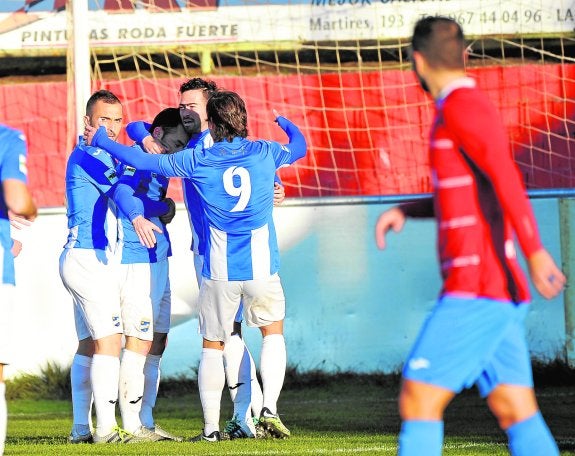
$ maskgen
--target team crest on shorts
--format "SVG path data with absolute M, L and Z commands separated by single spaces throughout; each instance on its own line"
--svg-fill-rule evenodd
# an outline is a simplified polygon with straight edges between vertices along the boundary
M 150 320 L 144 319 L 142 319 L 140 323 L 140 332 L 141 332 L 145 333 L 149 331 L 150 327 Z
M 118 315 L 113 315 L 112 318 L 113 324 L 115 327 L 119 327 L 121 323 L 120 318 Z

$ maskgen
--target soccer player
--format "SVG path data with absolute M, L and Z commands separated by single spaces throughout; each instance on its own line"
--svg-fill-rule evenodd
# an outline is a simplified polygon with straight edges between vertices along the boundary
M 162 233 L 156 234 L 156 245 L 150 249 L 142 245 L 134 230 L 130 216 L 119 212 L 119 218 L 123 233 L 120 265 L 122 318 L 124 322 L 124 334 L 134 336 L 129 339 L 132 343 L 123 350 L 120 372 L 119 402 L 124 430 L 137 435 L 143 433 L 164 440 L 181 440 L 154 423 L 152 412 L 155 402 L 158 380 L 157 370 L 146 369 L 146 360 L 160 357 L 165 348 L 170 325 L 171 305 L 168 258 L 172 252 L 166 226 L 175 214 L 175 205 L 171 199 L 165 198 L 170 180 L 160 175 L 121 165 L 119 185 L 128 187 L 136 197 L 144 197 L 156 202 L 169 203 L 171 209 L 169 215 L 150 219 L 157 225 L 162 227 Z M 186 147 L 191 135 L 184 129 L 178 108 L 169 108 L 160 112 L 155 118 L 150 128 L 154 142 L 162 147 L 163 153 L 173 153 Z M 146 395 L 145 386 L 154 391 L 154 402 L 147 401 L 150 394 Z
M 232 336 L 225 345 L 224 354 L 225 369 L 229 391 L 234 405 L 233 416 L 225 430 L 231 435 L 236 435 L 237 419 L 250 404 L 253 414 L 257 418 L 261 412 L 263 396 L 257 378 L 255 364 L 251 355 L 241 336 L 242 309 L 240 305 L 236 319 Z M 193 135 L 187 147 L 191 150 L 202 150 L 197 145 L 207 148 L 214 144 L 209 130 L 206 109 L 208 98 L 219 89 L 214 82 L 199 78 L 193 78 L 181 85 L 179 91 L 179 107 L 183 123 L 192 133 L 196 127 L 197 115 L 200 121 L 200 132 Z M 204 217 L 199 194 L 191 181 L 183 178 L 184 201 L 188 212 L 190 225 L 192 232 L 192 250 L 194 254 L 194 264 L 198 286 L 200 286 L 205 251 L 204 228 Z M 145 150 L 150 153 L 162 153 L 162 147 L 154 141 L 144 122 L 134 122 L 127 125 L 127 132 L 131 138 L 142 143 Z M 274 205 L 280 205 L 285 196 L 285 190 L 276 177 L 274 184 Z M 150 356 L 150 372 L 155 361 L 159 369 L 159 359 Z M 156 400 L 146 393 L 144 397 L 144 403 Z
M 118 176 L 113 158 L 104 150 L 89 146 L 81 141 L 69 156 L 66 169 L 66 192 L 69 235 L 60 258 L 60 274 L 65 287 L 73 297 L 76 328 L 79 344 L 71 369 L 74 423 L 70 438 L 71 443 L 90 442 L 103 443 L 124 441 L 127 434 L 116 425 L 115 406 L 118 399 L 118 388 L 120 372 L 120 355 L 123 329 L 121 311 L 117 261 L 114 257 L 118 238 L 115 202 L 125 214 L 131 214 L 134 228 L 142 244 L 150 248 L 156 244 L 155 233 L 161 234 L 161 229 L 144 217 L 143 203 L 118 184 Z M 87 102 L 85 121 L 86 125 L 103 126 L 104 134 L 112 141 L 116 141 L 121 129 L 123 116 L 121 102 L 112 92 L 102 90 L 94 93 Z M 90 428 L 90 411 L 92 394 L 97 416 L 97 427 L 93 437 Z M 151 208 L 161 215 L 169 210 L 167 204 L 158 204 Z M 130 335 L 126 340 L 127 348 L 132 343 Z
M 37 210 L 27 185 L 27 168 L 26 163 L 27 149 L 25 136 L 20 132 L 0 124 L 0 262 L 1 277 L 0 284 L 0 455 L 4 454 L 7 420 L 7 411 L 5 395 L 5 386 L 3 374 L 4 366 L 10 362 L 10 348 L 14 343 L 11 337 L 11 328 L 14 324 L 11 318 L 11 314 L 14 303 L 15 272 L 14 267 L 13 243 L 10 234 L 10 225 L 9 216 L 14 215 L 29 221 L 34 220 L 37 214 Z
M 260 327 L 263 337 L 261 360 L 261 371 L 263 384 L 263 405 L 259 421 L 271 434 L 285 438 L 291 434 L 277 415 L 277 403 L 285 375 L 286 355 L 283 333 L 283 321 L 285 313 L 285 299 L 278 274 L 279 264 L 279 253 L 272 214 L 273 206 L 273 180 L 276 169 L 292 163 L 306 154 L 306 142 L 298 127 L 276 113 L 276 121 L 289 137 L 289 143 L 285 145 L 270 141 L 247 141 L 247 115 L 243 101 L 236 93 L 222 91 L 214 94 L 208 99 L 207 112 L 210 132 L 214 140 L 214 146 L 191 153 L 183 151 L 170 155 L 155 155 L 131 153 L 129 149 L 109 140 L 102 129 L 97 130 L 87 125 L 84 136 L 88 142 L 104 148 L 121 161 L 141 169 L 147 169 L 168 176 L 190 178 L 201 197 L 207 223 L 205 230 L 205 254 L 200 293 L 200 330 L 203 336 L 203 348 L 198 375 L 200 394 L 204 415 L 204 430 L 195 440 L 220 441 L 219 422 L 221 393 L 225 380 L 222 350 L 233 331 L 234 317 L 242 300 L 248 325 Z M 247 411 L 240 417 L 242 431 L 247 438 L 256 436 L 251 414 Z
M 399 405 L 402 424 L 399 440 L 399 455 L 406 456 L 424 454 L 432 456 L 441 455 L 443 439 L 443 412 L 455 394 L 475 383 L 508 437 L 510 450 L 513 455 L 559 455 L 557 446 L 539 411 L 534 392 L 530 358 L 525 336 L 524 321 L 530 299 L 527 281 L 520 268 L 514 246 L 514 234 L 526 258 L 530 275 L 538 292 L 546 298 L 553 298 L 563 289 L 566 279 L 542 245 L 532 210 L 518 171 L 513 161 L 504 127 L 493 105 L 465 72 L 465 44 L 462 30 L 455 21 L 442 17 L 426 17 L 416 23 L 412 39 L 413 67 L 422 87 L 434 99 L 436 111 L 430 138 L 430 161 L 434 183 L 433 198 L 392 208 L 381 215 L 374 229 L 378 248 L 385 248 L 385 235 L 388 230 L 400 231 L 407 217 L 435 216 L 438 228 L 438 248 L 443 286 L 437 303 L 421 330 L 404 366 Z

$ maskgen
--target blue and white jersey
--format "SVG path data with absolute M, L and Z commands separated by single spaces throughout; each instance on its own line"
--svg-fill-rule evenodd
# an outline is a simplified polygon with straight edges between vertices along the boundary
M 279 250 L 272 216 L 274 176 L 277 168 L 287 165 L 304 156 L 306 149 L 305 140 L 299 129 L 285 118 L 278 118 L 278 122 L 291 139 L 288 147 L 272 141 L 252 141 L 242 138 L 236 138 L 231 142 L 218 142 L 206 150 L 199 143 L 193 151 L 187 149 L 170 155 L 154 155 L 131 152 L 129 148 L 110 141 L 102 128 L 94 136 L 93 143 L 107 148 L 116 158 L 139 169 L 147 169 L 166 176 L 190 178 L 201 198 L 207 225 L 203 230 L 206 243 L 202 276 L 215 280 L 243 281 L 268 277 L 279 270 Z
M 157 216 L 147 218 L 163 230 L 162 234 L 155 232 L 156 244 L 153 248 L 148 248 L 142 245 L 134 228 L 129 216 L 119 209 L 118 216 L 120 222 L 122 243 L 121 264 L 146 263 L 153 263 L 167 259 L 171 254 L 171 249 L 168 232 Z M 147 198 L 153 201 L 160 201 L 166 196 L 169 180 L 162 176 L 152 172 L 138 170 L 132 166 L 120 165 L 119 170 L 120 175 L 119 184 L 125 184 L 132 188 L 136 197 L 141 198 Z
M 195 254 L 204 255 L 205 251 L 205 245 L 204 230 L 205 226 L 204 211 L 202 205 L 202 201 L 198 191 L 191 180 L 187 178 L 182 178 L 183 188 L 184 202 L 188 213 L 189 221 L 192 232 L 192 245 L 191 247 Z M 186 149 L 193 154 L 195 150 L 202 151 L 210 147 L 214 144 L 213 140 L 208 129 L 191 138 Z
M 17 179 L 27 184 L 27 171 L 26 160 L 27 152 L 26 139 L 23 133 L 19 131 L 0 124 L 0 183 L 8 179 Z M 14 259 L 11 250 L 13 243 L 10 234 L 10 224 L 8 216 L 8 209 L 4 198 L 3 187 L 4 186 L 0 185 L 0 275 L 1 283 L 15 285 L 15 280 Z
M 99 249 L 113 251 L 117 240 L 116 213 L 116 205 L 109 199 L 108 195 L 118 180 L 115 162 L 111 155 L 103 149 L 86 145 L 81 139 L 68 158 L 65 181 L 66 187 L 67 212 L 69 233 L 65 248 Z

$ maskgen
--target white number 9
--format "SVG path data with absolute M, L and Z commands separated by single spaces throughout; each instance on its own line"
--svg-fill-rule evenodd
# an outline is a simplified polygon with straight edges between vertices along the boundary
M 225 191 L 230 195 L 236 197 L 240 197 L 236 204 L 230 211 L 233 212 L 243 211 L 246 207 L 249 201 L 251 194 L 251 182 L 249 173 L 246 168 L 238 167 L 230 167 L 223 173 L 223 182 Z M 237 188 L 234 184 L 234 176 L 239 176 L 240 184 Z

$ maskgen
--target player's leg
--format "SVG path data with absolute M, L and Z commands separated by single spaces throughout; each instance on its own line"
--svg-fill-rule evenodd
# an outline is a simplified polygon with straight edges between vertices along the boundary
M 73 298 L 74 318 L 76 333 L 78 341 L 78 346 L 72 362 L 70 372 L 72 402 L 73 422 L 72 429 L 68 438 L 70 443 L 93 443 L 91 414 L 93 399 L 90 375 L 94 346 L 89 329 L 84 319 L 81 309 L 81 300 L 76 300 L 76 291 L 67 286 L 68 281 L 76 281 L 74 277 L 68 277 L 71 268 L 66 267 L 67 262 L 74 262 L 67 258 L 74 253 L 70 250 L 64 250 L 60 257 L 60 274 L 64 285 Z
M 90 377 L 97 419 L 94 443 L 102 443 L 120 441 L 115 415 L 115 405 L 118 399 L 119 360 L 122 326 L 119 296 L 117 269 L 109 263 L 104 251 L 84 249 L 65 249 L 60 258 L 60 274 L 64 285 L 71 294 L 78 311 L 81 315 L 94 341 L 94 353 L 90 370 Z
M 454 392 L 437 386 L 406 379 L 402 383 L 399 399 L 399 408 L 402 421 L 399 440 L 399 455 L 414 455 L 421 454 L 421 448 L 426 447 L 426 454 L 432 456 L 441 455 L 443 443 L 443 411 L 454 396 Z
M 399 454 L 403 456 L 418 455 L 423 447 L 429 455 L 441 455 L 443 438 L 443 411 L 453 396 L 460 391 L 473 385 L 493 358 L 508 329 L 513 322 L 512 304 L 486 299 L 467 299 L 443 295 L 424 324 L 404 365 L 403 374 L 403 382 L 399 400 L 402 419 L 402 426 L 399 438 Z
M 225 375 L 223 359 L 224 342 L 227 334 L 232 334 L 234 317 L 241 298 L 242 286 L 241 282 L 216 281 L 205 279 L 201 283 L 199 298 L 199 320 L 200 332 L 203 337 L 203 346 L 198 375 L 198 385 L 204 420 L 204 429 L 200 435 L 191 440 L 198 441 L 202 440 L 213 441 L 220 440 L 219 424 L 221 400 L 221 395 L 225 382 Z
M 256 374 L 255 364 L 251 355 L 241 335 L 241 326 L 243 318 L 243 307 L 241 304 L 234 321 L 234 329 L 231 336 L 226 342 L 224 350 L 224 363 L 228 387 L 234 407 L 232 418 L 229 422 L 230 426 L 234 426 L 235 419 L 243 419 L 250 412 L 254 417 L 258 417 L 261 411 L 263 398 L 261 389 Z
M 285 316 L 285 299 L 279 276 L 276 274 L 265 280 L 255 280 L 246 282 L 244 297 L 244 301 L 246 321 L 249 326 L 259 326 L 263 337 L 260 366 L 263 388 L 263 403 L 259 419 L 259 423 L 275 437 L 284 438 L 291 434 L 287 427 L 281 422 L 277 409 L 277 404 L 284 382 L 287 359 L 285 340 L 283 334 L 283 320 Z
M 92 339 L 84 324 L 77 321 L 76 326 L 78 336 L 82 338 L 79 340 L 77 350 L 73 359 L 70 371 L 72 402 L 73 420 L 73 424 L 69 439 L 69 443 L 89 443 L 93 442 L 91 413 L 93 400 L 90 373 L 94 351 L 94 344 Z M 81 319 L 81 314 L 76 317 Z
M 166 431 L 156 423 L 153 416 L 153 412 L 156 402 L 161 372 L 160 367 L 161 363 L 161 359 L 166 347 L 170 328 L 171 308 L 171 292 L 169 280 L 169 270 L 168 259 L 163 262 L 159 262 L 157 267 L 163 271 L 163 279 L 158 281 L 160 292 L 163 284 L 163 292 L 159 300 L 154 299 L 154 333 L 151 347 L 146 359 L 144 367 L 144 387 L 141 410 L 140 411 L 140 420 L 143 426 L 159 435 L 165 440 L 170 440 L 181 441 L 182 439 Z M 159 274 L 153 274 L 159 276 Z
M 157 288 L 157 282 L 150 263 L 134 263 L 119 266 L 126 271 L 121 288 L 121 303 L 123 326 L 126 341 L 121 358 L 119 386 L 119 403 L 122 419 L 123 427 L 127 432 L 138 435 L 141 430 L 140 413 L 144 391 L 145 378 L 144 373 L 144 366 L 152 343 L 154 328 L 153 306 L 154 294 Z
M 501 342 L 493 358 L 478 381 L 478 386 L 482 395 L 487 397 L 488 405 L 498 420 L 500 427 L 508 434 L 510 453 L 515 456 L 532 455 L 559 455 L 558 448 L 539 410 L 533 386 L 530 356 L 526 341 L 523 320 L 528 307 L 524 305 L 513 309 L 517 315 L 515 323 L 511 325 L 505 337 Z
M 4 284 L 0 283 L 0 455 L 4 454 L 4 449 L 6 436 L 7 422 L 7 405 L 5 397 L 4 366 L 10 362 L 10 354 L 9 349 L 13 341 L 11 338 L 11 329 L 13 325 L 12 318 L 12 310 L 14 302 L 14 285 L 10 284 Z

